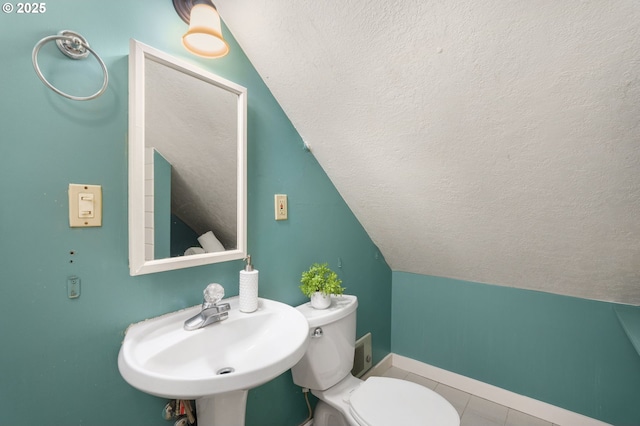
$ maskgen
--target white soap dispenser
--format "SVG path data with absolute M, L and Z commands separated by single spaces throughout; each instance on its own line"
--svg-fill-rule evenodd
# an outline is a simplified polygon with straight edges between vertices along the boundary
M 257 310 L 258 306 L 258 285 L 259 271 L 253 268 L 250 255 L 248 255 L 246 259 L 247 263 L 244 270 L 240 271 L 239 284 L 239 308 L 241 312 L 251 313 Z

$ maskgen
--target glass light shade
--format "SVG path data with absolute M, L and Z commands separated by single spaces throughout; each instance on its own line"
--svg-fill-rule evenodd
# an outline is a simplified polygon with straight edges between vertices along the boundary
M 222 36 L 220 18 L 217 10 L 210 6 L 205 4 L 198 4 L 193 6 L 191 11 L 189 28 L 182 38 L 183 44 L 187 50 L 199 56 L 207 58 L 216 58 L 221 57 L 227 54 L 229 50 L 229 46 Z

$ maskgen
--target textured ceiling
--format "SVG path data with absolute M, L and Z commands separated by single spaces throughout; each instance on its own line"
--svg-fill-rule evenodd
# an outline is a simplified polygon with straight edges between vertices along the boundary
M 382 252 L 392 269 L 623 303 L 640 304 L 640 4 L 636 1 L 434 1 L 354 1 L 216 0 L 221 16 L 334 184 Z

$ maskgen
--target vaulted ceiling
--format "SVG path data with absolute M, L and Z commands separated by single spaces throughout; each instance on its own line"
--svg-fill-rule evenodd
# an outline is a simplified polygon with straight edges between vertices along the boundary
M 640 4 L 635 0 L 510 1 L 488 0 L 462 1 L 390 0 L 355 1 L 216 0 L 222 18 L 324 169 L 394 270 L 433 275 L 623 303 L 640 304 Z

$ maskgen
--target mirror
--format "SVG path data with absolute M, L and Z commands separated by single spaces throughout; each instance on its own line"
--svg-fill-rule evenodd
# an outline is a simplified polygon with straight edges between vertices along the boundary
M 129 252 L 130 274 L 136 275 L 170 270 L 246 258 L 246 134 L 247 92 L 245 88 L 135 40 L 131 40 L 129 63 Z

